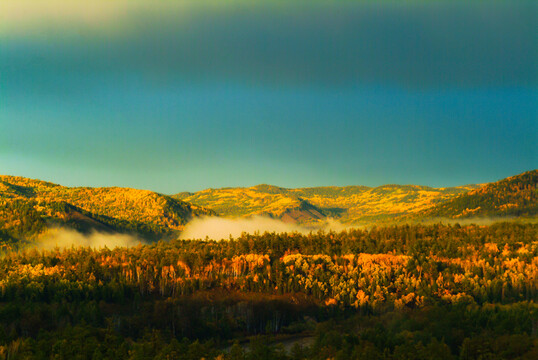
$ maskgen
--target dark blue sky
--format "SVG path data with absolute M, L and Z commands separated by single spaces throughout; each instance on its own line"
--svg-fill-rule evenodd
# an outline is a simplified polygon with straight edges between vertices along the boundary
M 391 183 L 443 186 L 492 181 L 538 167 L 537 72 L 536 5 L 532 2 L 438 2 L 432 4 L 387 2 L 382 4 L 334 2 L 330 5 L 280 4 L 209 6 L 180 9 L 154 8 L 148 13 L 127 12 L 118 20 L 113 16 L 92 24 L 73 22 L 77 15 L 66 11 L 63 17 L 46 18 L 30 25 L 19 22 L 0 29 L 0 173 L 35 177 L 67 185 L 128 186 L 169 193 L 213 187 L 240 186 L 268 183 L 289 187 L 360 184 L 372 186 Z

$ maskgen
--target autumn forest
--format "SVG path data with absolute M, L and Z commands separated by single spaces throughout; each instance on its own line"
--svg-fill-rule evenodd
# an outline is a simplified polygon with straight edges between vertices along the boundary
M 253 188 L 213 190 L 194 195 L 171 196 L 124 188 L 70 188 L 37 180 L 2 176 L 0 197 L 1 239 L 0 278 L 0 358 L 11 359 L 372 359 L 536 359 L 538 352 L 538 225 L 536 218 L 538 171 L 534 170 L 493 183 L 446 189 L 407 186 L 289 189 L 261 185 Z M 270 224 L 287 224 L 282 231 L 258 231 L 225 238 L 184 238 L 191 224 L 215 218 L 242 226 L 262 219 Z M 340 213 L 341 230 L 322 226 Z M 60 235 L 71 239 L 71 243 L 59 244 Z M 367 198 L 375 204 L 366 211 Z
M 1 353 L 7 358 L 157 358 L 161 359 L 240 358 L 324 359 L 377 358 L 458 358 L 535 358 L 537 349 L 537 325 L 538 226 L 534 224 L 499 223 L 491 226 L 428 225 L 396 226 L 334 233 L 246 235 L 229 241 L 172 241 L 137 247 L 94 250 L 85 248 L 45 251 L 29 250 L 5 255 L 0 264 L 0 319 Z M 298 340 L 288 352 L 283 345 L 287 339 L 308 340 L 305 346 Z

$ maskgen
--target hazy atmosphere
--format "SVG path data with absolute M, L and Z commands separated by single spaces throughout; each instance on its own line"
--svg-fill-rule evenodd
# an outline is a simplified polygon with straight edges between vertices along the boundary
M 67 185 L 126 186 L 168 193 L 199 190 L 210 187 L 245 186 L 268 183 L 289 187 L 359 184 L 373 186 L 389 183 L 446 186 L 493 181 L 537 167 L 537 44 L 535 36 L 536 3 L 532 1 L 500 2 L 420 1 L 346 2 L 267 1 L 257 2 L 194 1 L 166 2 L 126 1 L 93 1 L 89 4 L 63 1 L 24 1 L 3 1 L 0 8 L 0 165 L 2 173 L 43 179 Z

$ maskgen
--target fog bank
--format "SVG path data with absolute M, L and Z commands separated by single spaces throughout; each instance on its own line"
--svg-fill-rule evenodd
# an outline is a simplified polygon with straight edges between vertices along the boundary
M 262 234 L 266 232 L 287 233 L 295 232 L 303 234 L 307 234 L 313 231 L 323 230 L 328 231 L 342 231 L 349 228 L 335 220 L 329 218 L 326 222 L 319 224 L 310 226 L 287 223 L 281 220 L 263 216 L 254 216 L 250 218 L 233 219 L 218 217 L 203 217 L 194 219 L 187 224 L 184 230 L 180 235 L 180 239 L 204 239 L 219 240 L 239 237 L 243 233 L 258 233 Z
M 106 247 L 110 249 L 118 247 L 130 247 L 145 243 L 144 241 L 134 236 L 125 234 L 108 234 L 95 231 L 88 234 L 83 234 L 71 229 L 59 228 L 54 228 L 49 230 L 36 241 L 36 247 L 45 250 L 50 250 L 57 247 L 61 248 L 80 247 L 89 247 L 98 249 Z

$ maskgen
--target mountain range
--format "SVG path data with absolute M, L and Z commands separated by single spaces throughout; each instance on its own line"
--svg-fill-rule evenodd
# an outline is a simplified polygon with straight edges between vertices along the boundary
M 289 189 L 265 184 L 244 188 L 209 189 L 193 193 L 184 192 L 169 196 L 151 191 L 117 187 L 94 188 L 88 187 L 67 187 L 43 181 L 14 176 L 0 176 L 0 239 L 5 242 L 34 238 L 52 226 L 70 227 L 82 232 L 92 231 L 131 233 L 150 240 L 176 236 L 192 218 L 206 216 L 220 216 L 230 218 L 238 218 L 263 215 L 299 224 L 314 224 L 333 218 L 347 225 L 400 222 L 416 222 L 428 219 L 448 218 L 457 219 L 477 217 L 536 217 L 538 213 L 538 170 L 533 170 L 492 183 L 442 188 L 413 185 L 385 185 L 377 187 L 355 186 L 337 187 L 333 186 Z

